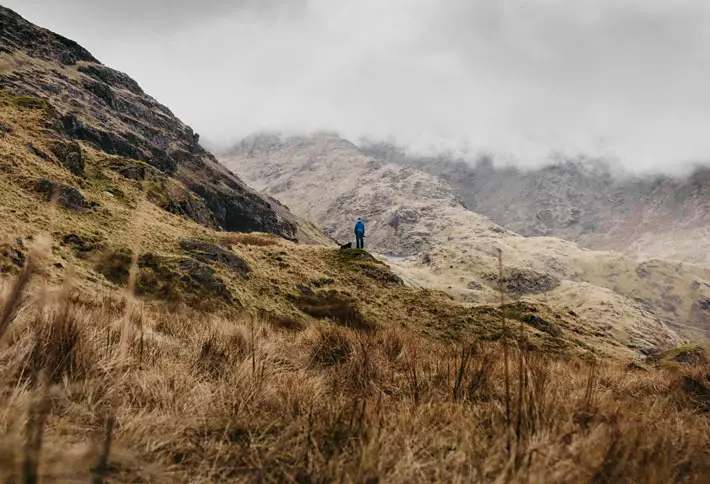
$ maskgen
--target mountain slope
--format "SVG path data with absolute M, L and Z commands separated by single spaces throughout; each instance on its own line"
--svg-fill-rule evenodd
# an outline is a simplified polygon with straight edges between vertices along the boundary
M 448 291 L 462 300 L 477 303 L 488 303 L 496 300 L 497 249 L 503 249 L 509 296 L 536 301 L 549 300 L 568 311 L 584 308 L 589 322 L 628 335 L 619 339 L 628 342 L 641 335 L 663 334 L 663 322 L 706 332 L 709 326 L 710 274 L 701 269 L 660 262 L 639 263 L 619 254 L 589 251 L 560 239 L 543 237 L 527 238 L 506 230 L 463 206 L 456 191 L 442 180 L 410 167 L 387 163 L 362 154 L 353 144 L 336 137 L 295 138 L 280 142 L 276 137 L 263 136 L 245 140 L 224 161 L 256 187 L 280 199 L 296 212 L 320 225 L 327 234 L 341 241 L 350 240 L 353 220 L 360 215 L 368 220 L 367 246 L 385 253 L 412 257 L 400 265 L 419 281 Z M 604 305 L 587 303 L 578 293 L 586 294 L 588 301 L 606 301 Z
M 273 233 L 289 239 L 296 239 L 297 221 L 281 209 L 277 216 L 273 201 L 255 193 L 199 145 L 199 136 L 174 116 L 170 111 L 144 92 L 136 82 L 126 75 L 103 65 L 86 50 L 72 41 L 27 22 L 14 12 L 0 6 L 0 87 L 29 107 L 33 104 L 32 98 L 42 99 L 36 105 L 47 112 L 43 128 L 45 137 L 52 142 L 46 151 L 29 145 L 20 148 L 30 155 L 49 162 L 67 165 L 78 184 L 85 175 L 82 169 L 84 163 L 82 147 L 74 142 L 79 141 L 105 155 L 114 156 L 114 170 L 131 179 L 140 180 L 151 179 L 159 184 L 148 199 L 167 211 L 186 216 L 207 227 L 246 232 L 255 231 Z M 144 164 L 136 167 L 136 161 Z
M 133 252 L 137 252 L 135 291 L 145 304 L 157 307 L 188 306 L 207 313 L 231 314 L 247 312 L 289 327 L 302 328 L 323 319 L 373 330 L 394 320 L 428 335 L 455 339 L 472 334 L 496 335 L 500 318 L 488 308 L 472 308 L 458 304 L 443 293 L 406 286 L 387 266 L 361 252 L 338 252 L 312 224 L 302 221 L 277 201 L 252 190 L 200 146 L 191 130 L 145 93 L 129 77 L 99 64 L 89 53 L 71 41 L 26 22 L 9 10 L 1 9 L 3 48 L 0 59 L 0 216 L 5 222 L 0 233 L 0 273 L 13 275 L 26 270 L 30 243 L 44 232 L 54 240 L 42 275 L 45 282 L 80 286 L 85 301 L 105 297 L 129 283 Z M 532 302 L 510 316 L 519 318 L 529 310 L 556 322 L 555 336 L 530 327 L 532 339 L 570 354 L 594 351 L 615 355 L 630 354 L 610 335 L 584 331 L 576 318 Z M 660 324 L 661 336 L 648 345 L 670 346 L 678 339 Z M 283 241 L 261 234 L 236 234 L 220 230 L 269 233 L 290 241 Z M 317 245 L 311 248 L 293 244 L 294 238 Z M 441 198 L 452 195 L 443 184 Z
M 388 267 L 364 251 L 293 242 L 287 228 L 296 218 L 283 206 L 252 191 L 196 147 L 188 159 L 174 160 L 171 148 L 184 145 L 179 121 L 169 118 L 170 127 L 145 113 L 130 128 L 121 118 L 126 112 L 95 103 L 79 88 L 86 79 L 54 61 L 59 44 L 72 51 L 59 59 L 69 64 L 86 53 L 75 44 L 31 26 L 9 29 L 3 20 L 2 55 L 4 89 L 0 89 L 0 419 L 0 482 L 382 482 L 395 483 L 472 481 L 545 482 L 708 482 L 710 368 L 700 347 L 647 350 L 643 359 L 618 341 L 672 346 L 678 339 L 660 322 L 654 332 L 649 320 L 639 336 L 631 324 L 615 335 L 588 321 L 589 316 L 531 300 L 499 306 L 463 305 L 442 292 L 406 286 Z M 79 138 L 61 122 L 74 109 L 83 126 L 98 140 Z M 199 184 L 245 212 L 220 211 L 196 189 Z M 273 231 L 277 234 L 224 232 L 220 219 Z M 396 178 L 416 193 L 431 180 L 421 173 Z M 295 237 L 325 241 L 311 225 L 299 223 Z M 108 125 L 132 130 L 155 129 L 157 138 L 109 129 Z M 432 192 L 456 208 L 444 184 Z M 604 302 L 585 298 L 592 312 Z M 121 156 L 101 139 L 120 144 Z M 522 466 L 511 465 L 512 447 Z M 57 88 L 74 89 L 66 100 Z M 173 171 L 158 160 L 177 161 Z M 446 216 L 447 211 L 432 201 L 431 207 Z
M 563 160 L 541 168 L 527 171 L 515 168 L 496 167 L 489 159 L 483 159 L 474 164 L 444 156 L 434 157 L 407 156 L 402 150 L 387 144 L 364 143 L 360 150 L 376 158 L 416 168 L 442 178 L 457 190 L 467 208 L 487 216 L 504 227 L 526 236 L 553 236 L 576 242 L 591 249 L 619 251 L 636 258 L 659 258 L 710 267 L 710 169 L 698 168 L 687 179 L 664 176 L 635 176 L 619 172 L 603 162 L 592 160 L 571 161 Z

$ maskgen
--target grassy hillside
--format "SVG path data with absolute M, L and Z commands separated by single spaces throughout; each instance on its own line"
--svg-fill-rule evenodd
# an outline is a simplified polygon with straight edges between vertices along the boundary
M 339 250 L 311 225 L 293 216 L 286 207 L 251 190 L 199 146 L 196 135 L 127 76 L 105 67 L 74 42 L 36 27 L 0 6 L 0 176 L 0 442 L 0 482 L 368 482 L 706 482 L 710 477 L 710 366 L 701 347 L 647 348 L 640 359 L 622 336 L 649 338 L 646 334 L 602 330 L 595 307 L 579 312 L 535 298 L 474 307 L 459 303 L 443 292 L 406 285 L 388 266 L 363 250 Z M 661 343 L 676 341 L 660 322 Z M 602 325 L 616 316 L 605 311 Z
M 34 467 L 45 482 L 87 482 L 90 475 L 108 477 L 111 482 L 493 482 L 706 482 L 710 477 L 708 450 L 710 446 L 710 367 L 699 351 L 691 348 L 660 356 L 654 365 L 630 367 L 617 362 L 557 359 L 546 352 L 509 348 L 508 389 L 506 385 L 506 356 L 500 345 L 471 337 L 455 343 L 423 337 L 394 325 L 374 332 L 346 328 L 327 322 L 310 324 L 303 329 L 264 319 L 216 317 L 184 309 L 170 311 L 137 305 L 131 311 L 111 299 L 83 301 L 72 295 L 70 280 L 59 290 L 33 294 L 33 299 L 21 303 L 3 339 L 2 370 L 0 476 L 10 482 Z M 15 309 L 12 298 L 5 300 L 4 310 Z
M 326 245 L 299 245 L 268 234 L 240 234 L 215 231 L 161 207 L 166 198 L 193 196 L 180 184 L 134 160 L 111 156 L 78 142 L 84 172 L 77 176 L 56 156 L 45 127 L 53 109 L 45 100 L 1 94 L 0 187 L 5 284 L 1 318 L 0 477 L 11 482 L 38 474 L 44 482 L 86 482 L 90 477 L 117 482 L 331 482 L 404 482 L 509 480 L 519 482 L 701 482 L 708 478 L 710 370 L 701 350 L 688 348 L 628 365 L 633 354 L 611 334 L 600 332 L 573 314 L 556 311 L 539 302 L 520 302 L 503 307 L 465 307 L 439 292 L 405 286 L 389 268 L 361 250 L 341 251 Z M 133 169 L 146 170 L 145 180 L 126 177 Z
M 83 161 L 76 149 L 76 142 L 82 142 L 103 154 L 141 162 L 137 167 L 117 161 L 113 170 L 132 180 L 150 180 L 174 186 L 176 181 L 182 185 L 178 193 L 164 192 L 168 196 L 156 201 L 164 210 L 187 217 L 207 227 L 240 232 L 258 231 L 276 234 L 294 241 L 297 237 L 297 220 L 273 200 L 259 195 L 221 165 L 199 143 L 199 135 L 175 116 L 171 111 L 148 94 L 129 76 L 104 65 L 75 42 L 28 22 L 13 11 L 0 6 L 0 88 L 15 96 L 19 106 L 29 109 L 47 109 L 48 118 L 42 127 L 44 137 L 54 141 L 50 151 L 32 150 L 34 155 L 44 159 L 56 158 L 76 176 L 83 176 Z
M 17 97 L 4 93 L 0 95 L 0 121 L 7 131 L 0 139 L 3 168 L 0 178 L 0 215 L 9 222 L 2 226 L 4 241 L 1 263 L 5 273 L 19 273 L 28 254 L 28 245 L 36 235 L 47 231 L 52 239 L 52 260 L 42 272 L 48 283 L 61 284 L 70 269 L 84 294 L 99 297 L 118 292 L 127 284 L 133 254 L 137 254 L 136 294 L 152 304 L 181 305 L 221 314 L 247 312 L 301 326 L 311 320 L 334 315 L 348 319 L 354 314 L 368 326 L 388 325 L 393 320 L 430 335 L 457 338 L 468 331 L 493 336 L 500 331 L 498 317 L 486 308 L 464 308 L 441 292 L 420 290 L 403 285 L 387 266 L 361 251 L 339 251 L 327 245 L 298 245 L 272 235 L 219 233 L 163 208 L 164 201 L 192 197 L 181 183 L 138 161 L 106 155 L 84 143 L 73 144 L 84 165 L 79 176 L 64 167 L 52 150 L 57 141 L 46 135 L 45 125 L 52 119 L 52 106 L 39 98 Z M 544 307 L 530 305 L 530 311 L 544 315 L 562 329 L 569 330 L 567 340 L 579 340 L 583 343 L 567 345 L 573 350 L 591 346 L 607 353 L 630 354 L 615 338 L 601 336 L 576 318 Z M 562 346 L 546 333 L 535 329 L 532 335 L 549 346 Z M 142 180 L 126 176 L 126 170 L 145 169 L 147 174 Z M 314 228 L 310 238 L 317 240 Z

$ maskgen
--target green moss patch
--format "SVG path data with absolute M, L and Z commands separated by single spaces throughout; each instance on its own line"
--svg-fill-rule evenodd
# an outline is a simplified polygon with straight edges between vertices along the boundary
M 21 109 L 34 110 L 41 110 L 47 113 L 53 113 L 57 110 L 46 100 L 30 96 L 18 96 L 10 98 L 10 103 L 14 106 Z
M 355 270 L 368 278 L 373 279 L 385 285 L 389 284 L 402 285 L 403 280 L 393 273 L 387 265 L 377 259 L 364 249 L 346 249 L 336 251 L 336 259 L 339 265 L 345 269 Z
M 224 281 L 219 277 L 209 265 L 190 258 L 170 258 L 149 253 L 141 256 L 138 261 L 138 274 L 136 279 L 135 294 L 141 297 L 171 302 L 184 302 L 193 307 L 203 307 L 206 302 L 220 301 L 231 304 L 237 304 Z M 127 285 L 132 259 L 130 251 L 120 250 L 103 253 L 94 268 L 107 279 L 118 285 Z

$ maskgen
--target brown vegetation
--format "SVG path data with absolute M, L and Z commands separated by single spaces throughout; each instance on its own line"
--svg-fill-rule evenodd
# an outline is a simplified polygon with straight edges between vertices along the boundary
M 660 356 L 649 368 L 627 367 L 617 362 L 553 358 L 541 351 L 519 350 L 512 336 L 508 343 L 510 392 L 505 392 L 505 362 L 498 343 L 475 341 L 453 343 L 419 336 L 394 324 L 368 332 L 317 322 L 300 331 L 281 331 L 262 319 L 247 317 L 219 318 L 186 309 L 172 313 L 155 306 L 125 304 L 114 298 L 84 300 L 71 289 L 71 278 L 60 288 L 28 290 L 30 264 L 5 291 L 0 376 L 3 386 L 0 399 L 0 477 L 7 479 L 39 477 L 43 482 L 101 482 L 105 478 L 113 482 L 409 482 L 706 482 L 710 477 L 710 366 L 704 358 L 677 359 L 678 352 Z
M 8 134 L 0 138 L 0 213 L 3 219 L 0 270 L 10 276 L 0 302 L 0 482 L 370 482 L 704 482 L 710 478 L 710 365 L 699 347 L 687 347 L 628 365 L 632 351 L 576 314 L 554 310 L 545 305 L 521 301 L 501 308 L 462 306 L 440 292 L 410 288 L 367 252 L 291 244 L 271 235 L 217 233 L 180 216 L 191 204 L 169 192 L 180 184 L 162 187 L 140 163 L 115 163 L 84 142 L 79 150 L 60 151 L 65 164 L 51 162 L 52 144 L 45 138 L 43 105 L 11 106 L 6 95 L 0 103 L 0 119 Z M 179 202 L 169 211 L 151 201 L 151 192 Z M 41 199 L 35 191 L 40 180 L 50 180 Z M 38 234 L 51 231 L 55 241 Z
M 279 245 L 279 239 L 264 234 L 242 233 L 232 233 L 225 237 L 226 240 L 231 243 L 237 245 L 251 246 L 264 247 Z
M 99 65 L 83 50 L 65 51 L 66 41 L 15 22 L 26 30 L 13 38 L 30 42 L 30 54 L 45 55 L 58 47 L 65 63 L 60 77 L 52 61 L 20 53 L 5 57 L 9 85 L 32 94 L 56 93 L 44 100 L 0 90 L 0 272 L 13 277 L 0 283 L 0 482 L 369 482 L 710 482 L 710 367 L 704 349 L 692 346 L 651 355 L 646 361 L 627 364 L 634 352 L 588 319 L 529 300 L 498 308 L 461 306 L 441 292 L 411 288 L 365 251 L 296 245 L 269 234 L 231 234 L 209 229 L 266 230 L 316 242 L 325 238 L 306 223 L 293 235 L 292 217 L 284 207 L 251 193 L 197 146 L 197 136 L 149 98 L 129 78 Z M 517 284 L 527 293 L 556 281 L 524 273 Z M 89 83 L 90 99 L 79 87 L 89 76 L 106 84 Z M 67 99 L 82 102 L 60 118 Z

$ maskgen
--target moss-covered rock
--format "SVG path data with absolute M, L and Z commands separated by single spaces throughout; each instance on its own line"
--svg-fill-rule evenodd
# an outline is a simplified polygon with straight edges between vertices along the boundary
M 223 265 L 235 274 L 243 276 L 250 273 L 251 269 L 246 261 L 234 253 L 208 242 L 196 239 L 182 239 L 180 243 L 181 248 L 189 253 L 196 259 L 204 263 L 219 263 Z
M 43 110 L 48 112 L 54 110 L 53 106 L 46 100 L 30 96 L 18 96 L 11 98 L 11 103 L 15 106 L 22 109 L 39 110 Z
M 665 359 L 673 361 L 680 364 L 693 365 L 707 362 L 707 356 L 704 349 L 700 346 L 694 345 L 689 346 L 684 346 L 671 350 L 664 355 Z
M 61 240 L 63 245 L 72 248 L 77 256 L 81 257 L 85 257 L 92 253 L 103 249 L 103 243 L 96 237 L 83 237 L 74 233 L 70 233 L 63 235 Z
M 109 158 L 102 162 L 107 168 L 117 173 L 123 177 L 131 180 L 142 181 L 150 179 L 160 179 L 159 171 L 142 161 L 124 158 Z
M 529 326 L 545 333 L 555 338 L 560 338 L 564 334 L 562 330 L 558 325 L 542 316 L 535 307 L 524 302 L 517 302 L 503 306 L 503 313 L 506 318 L 523 322 Z
M 560 280 L 549 274 L 525 268 L 519 268 L 513 267 L 505 271 L 503 282 L 506 294 L 514 298 L 518 298 L 530 294 L 538 294 L 548 292 L 556 288 L 561 284 Z M 498 274 L 490 273 L 483 276 L 492 288 L 498 289 Z
M 80 145 L 78 143 L 71 141 L 73 142 L 56 142 L 51 145 L 51 150 L 58 160 L 60 164 L 76 176 L 84 176 L 85 163 Z
M 80 191 L 72 187 L 51 180 L 43 179 L 36 182 L 34 186 L 35 191 L 43 195 L 46 201 L 51 201 L 55 196 L 58 203 L 67 209 L 81 211 L 90 209 L 94 205 L 85 198 Z
M 190 258 L 171 258 L 149 253 L 139 256 L 135 290 L 137 296 L 171 302 L 184 302 L 192 306 L 203 306 L 206 301 L 219 300 L 231 304 L 236 302 L 226 284 L 209 265 Z M 119 285 L 125 285 L 128 281 L 132 259 L 131 252 L 126 250 L 104 252 L 95 265 L 95 270 L 101 274 L 108 280 Z

